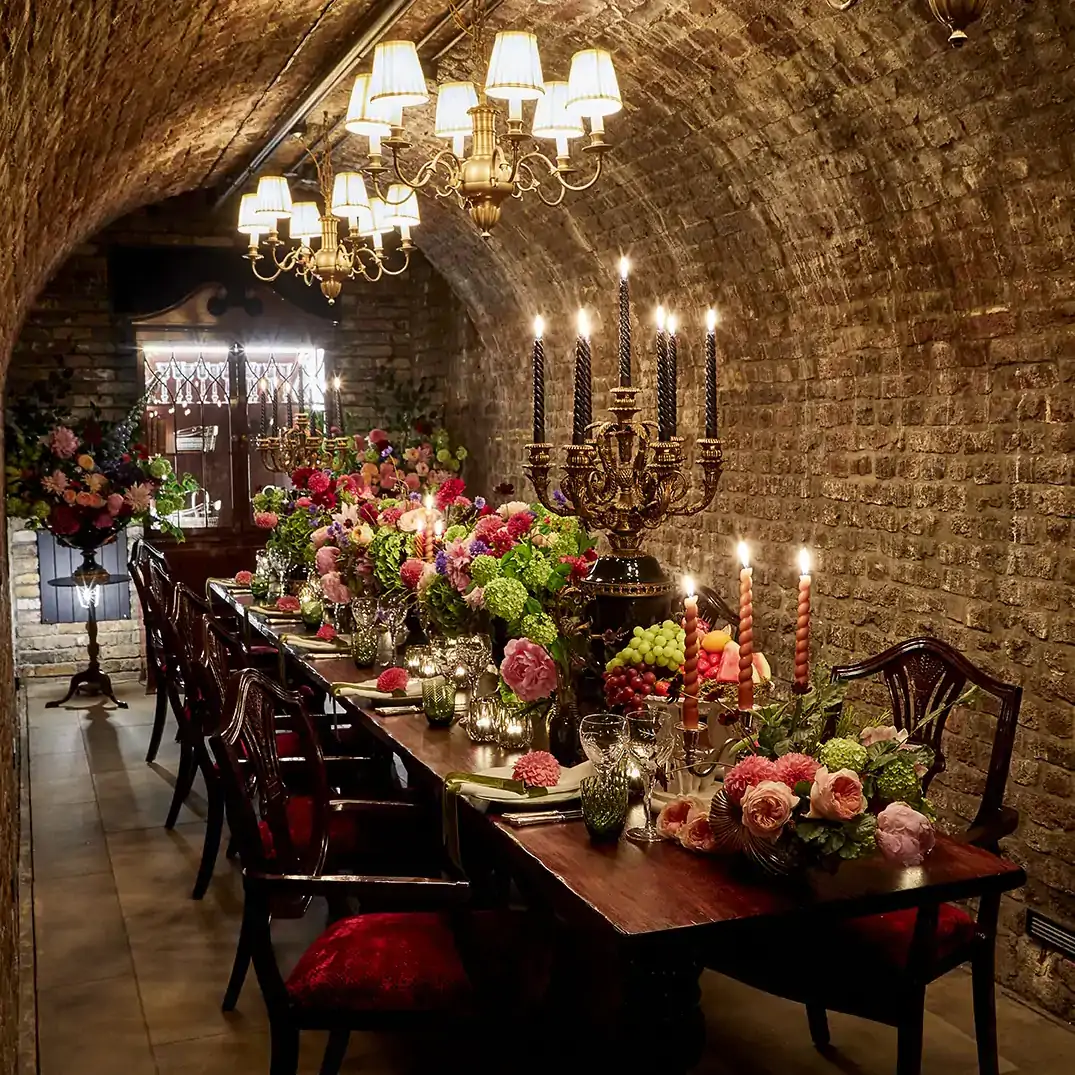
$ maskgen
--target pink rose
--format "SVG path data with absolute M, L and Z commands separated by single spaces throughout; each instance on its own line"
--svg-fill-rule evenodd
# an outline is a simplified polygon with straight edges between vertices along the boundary
M 314 548 L 318 550 L 322 548 L 329 539 L 329 529 L 326 525 L 312 531 L 311 540 Z
M 333 571 L 321 577 L 322 592 L 325 600 L 334 604 L 346 604 L 350 602 L 351 598 L 350 590 L 338 572 Z
M 315 566 L 319 575 L 324 576 L 331 572 L 337 571 L 337 564 L 340 554 L 340 550 L 333 546 L 325 546 L 317 550 L 315 557 Z
M 430 468 L 426 462 L 420 461 L 415 464 L 415 473 L 420 478 L 427 476 Z
M 408 489 L 412 491 L 417 491 L 420 487 L 420 479 L 417 473 L 407 473 L 404 479 L 404 481 Z
M 265 529 L 272 529 L 278 525 L 279 517 L 275 512 L 269 511 L 254 512 L 254 522 L 257 527 Z
M 748 831 L 760 839 L 772 841 L 778 838 L 798 802 L 798 797 L 783 781 L 764 781 L 748 787 L 742 796 L 741 805 L 743 822 Z
M 386 431 L 378 427 L 370 431 L 368 438 L 369 443 L 373 445 L 377 445 L 383 442 L 388 442 L 389 436 Z
M 679 798 L 670 802 L 663 807 L 656 821 L 656 826 L 662 835 L 670 838 L 675 837 L 686 822 L 691 812 L 693 804 L 689 798 Z
M 122 495 L 117 493 L 112 493 L 107 498 L 106 503 L 108 512 L 113 516 L 118 515 L 122 510 L 124 506 L 124 499 Z
M 533 702 L 550 696 L 556 688 L 557 680 L 555 663 L 543 647 L 526 639 L 511 639 L 505 649 L 505 657 L 500 667 L 500 675 L 519 698 L 526 702 Z
M 887 858 L 906 866 L 920 865 L 935 845 L 935 832 L 929 819 L 903 802 L 894 802 L 885 807 L 877 817 L 876 841 L 883 855 Z
M 907 730 L 898 730 L 892 725 L 883 725 L 881 726 L 869 726 L 862 729 L 860 733 L 860 741 L 863 746 L 868 747 L 876 743 L 895 740 L 902 744 L 908 738 Z
M 864 812 L 866 804 L 859 775 L 849 769 L 842 769 L 830 774 L 826 767 L 822 766 L 817 770 L 810 794 L 810 810 L 807 817 L 844 822 Z
M 716 840 L 707 815 L 701 813 L 697 813 L 689 818 L 677 834 L 680 844 L 687 849 L 703 853 L 713 853 L 716 849 Z
M 379 479 L 380 487 L 384 490 L 391 490 L 395 485 L 397 481 L 397 474 L 396 469 L 390 462 L 385 462 L 381 464 L 379 471 Z

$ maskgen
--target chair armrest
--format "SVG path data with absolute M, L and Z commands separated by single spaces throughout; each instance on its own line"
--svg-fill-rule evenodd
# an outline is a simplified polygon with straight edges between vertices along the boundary
M 339 798 L 330 800 L 329 806 L 332 811 L 361 814 L 376 820 L 376 818 L 393 819 L 409 817 L 423 818 L 427 816 L 427 811 L 417 803 L 398 800 L 372 800 Z
M 430 877 L 405 877 L 350 875 L 277 875 L 244 870 L 244 884 L 267 895 L 296 897 L 319 896 L 338 899 L 349 895 L 375 900 L 378 907 L 390 907 L 401 910 L 420 908 L 448 908 L 463 905 L 469 900 L 470 882 Z
M 1019 812 L 1014 807 L 1002 806 L 995 817 L 986 822 L 973 824 L 967 832 L 958 837 L 960 841 L 995 851 L 999 840 L 1014 833 L 1019 824 Z

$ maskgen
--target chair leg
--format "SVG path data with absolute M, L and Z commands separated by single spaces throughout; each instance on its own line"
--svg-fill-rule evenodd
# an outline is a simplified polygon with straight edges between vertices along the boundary
M 233 835 L 229 835 L 229 838 L 225 853 L 227 859 L 231 860 L 237 857 L 239 852 L 238 844 Z
M 338 1075 L 346 1055 L 350 1032 L 346 1029 L 331 1031 L 322 1062 L 319 1075 Z
M 807 1003 L 806 1010 L 811 1037 L 814 1045 L 819 1049 L 824 1049 L 830 1045 L 830 1034 L 826 1010 L 822 1005 Z
M 232 970 L 222 1004 L 222 1011 L 227 1012 L 234 1010 L 240 996 L 251 961 L 253 924 L 247 904 L 244 901 L 244 912 Z
M 979 1067 L 979 1075 L 998 1075 L 999 1070 L 995 1002 L 994 959 L 993 948 L 986 951 L 972 962 L 972 984 L 975 1027 Z
M 271 1046 L 270 1075 L 297 1075 L 299 1055 L 299 1031 L 293 1027 L 280 1027 L 275 1023 L 271 1023 Z
M 191 791 L 197 770 L 197 764 L 194 750 L 188 742 L 182 742 L 180 758 L 172 800 L 169 809 L 164 828 L 171 830 L 175 826 L 180 809 Z
M 154 721 L 146 756 L 146 763 L 150 764 L 155 760 L 159 749 L 167 716 L 168 702 L 166 684 L 162 681 L 157 684 Z
M 923 1037 L 924 993 L 915 1005 L 915 1011 L 898 1025 L 898 1039 L 896 1075 L 920 1075 L 921 1068 Z
M 212 877 L 220 845 L 224 820 L 224 805 L 219 782 L 211 773 L 206 776 L 207 794 L 207 817 L 202 856 L 192 896 L 196 900 L 203 899 Z

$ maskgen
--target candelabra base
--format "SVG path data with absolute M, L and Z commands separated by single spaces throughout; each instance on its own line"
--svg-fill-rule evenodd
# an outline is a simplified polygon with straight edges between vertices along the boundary
M 615 632 L 629 632 L 635 626 L 648 626 L 668 618 L 671 612 L 673 584 L 655 557 L 640 554 L 602 556 L 595 561 L 588 575 L 581 585 L 592 601 L 592 625 L 594 633 Z

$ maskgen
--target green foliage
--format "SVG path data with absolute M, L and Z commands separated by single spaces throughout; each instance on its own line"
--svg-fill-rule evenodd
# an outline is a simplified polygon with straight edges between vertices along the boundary
M 406 554 L 406 535 L 400 530 L 382 527 L 377 530 L 366 554 L 373 565 L 374 576 L 384 592 L 391 592 L 401 588 L 400 569 Z
M 292 568 L 313 568 L 316 554 L 311 539 L 312 532 L 322 524 L 322 520 L 316 515 L 301 509 L 281 516 L 278 525 L 272 530 L 265 546 L 286 553 L 291 562 Z
M 457 634 L 464 630 L 473 618 L 473 614 L 458 592 L 445 577 L 438 575 L 420 592 L 419 600 L 425 605 L 428 616 L 448 635 Z

